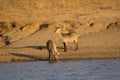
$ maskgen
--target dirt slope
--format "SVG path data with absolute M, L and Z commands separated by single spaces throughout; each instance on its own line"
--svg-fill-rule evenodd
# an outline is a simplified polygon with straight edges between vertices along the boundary
M 11 43 L 18 40 L 30 35 L 30 34 L 34 33 L 39 30 L 40 30 L 41 25 L 46 24 L 50 25 L 52 24 L 65 23 L 66 21 L 69 22 L 71 21 L 76 23 L 76 22 L 80 24 L 78 27 L 80 28 L 80 35 L 89 34 L 101 31 L 101 30 L 105 30 L 108 25 L 112 23 L 116 23 L 116 22 L 120 21 L 120 1 L 118 0 L 23 0 L 0 0 L 0 36 L 3 36 L 1 38 L 5 36 L 7 36 L 10 42 Z M 0 42 L 4 42 L 5 41 L 0 40 Z M 1 43 L 1 46 L 5 44 Z M 16 34 L 18 35 L 13 35 Z M 31 31 L 28 31 L 29 30 Z
M 116 27 L 115 28 L 109 29 L 105 31 L 100 32 L 95 34 L 90 35 L 79 38 L 79 50 L 75 51 L 74 50 L 74 46 L 73 44 L 69 44 L 68 47 L 68 52 L 64 52 L 62 48 L 62 43 L 57 43 L 58 50 L 60 53 L 59 59 L 62 60 L 69 60 L 86 59 L 120 59 L 120 36 L 119 38 L 120 32 L 120 28 Z M 48 53 L 46 47 L 46 41 L 50 39 L 56 40 L 52 34 L 54 32 L 49 31 L 49 29 L 46 30 L 40 31 L 35 34 L 32 35 L 23 39 L 13 43 L 7 46 L 1 48 L 0 51 L 0 62 L 8 62 L 25 61 L 29 61 L 48 60 Z M 38 49 L 41 47 L 42 47 L 42 49 Z M 45 31 L 45 35 L 44 33 Z

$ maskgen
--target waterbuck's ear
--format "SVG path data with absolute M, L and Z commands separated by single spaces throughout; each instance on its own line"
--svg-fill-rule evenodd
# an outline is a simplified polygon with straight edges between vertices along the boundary
M 56 26 L 56 30 L 57 29 L 61 28 L 61 25 L 60 24 L 56 24 L 55 28 Z

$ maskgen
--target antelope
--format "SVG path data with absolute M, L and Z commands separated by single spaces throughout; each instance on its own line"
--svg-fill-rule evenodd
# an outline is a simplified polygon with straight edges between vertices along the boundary
M 61 40 L 62 40 L 64 47 L 64 52 L 68 51 L 67 50 L 67 46 L 66 46 L 68 42 L 76 44 L 75 45 L 75 50 L 79 49 L 78 48 L 78 40 L 79 34 L 76 32 L 74 32 L 62 33 L 62 29 L 59 27 L 60 28 L 56 28 L 55 33 L 55 35 L 56 33 Z
M 46 46 L 47 44 L 47 49 L 49 53 L 49 61 L 52 62 L 57 62 L 58 60 L 59 51 L 58 53 L 57 50 L 56 45 L 52 40 L 48 40 Z

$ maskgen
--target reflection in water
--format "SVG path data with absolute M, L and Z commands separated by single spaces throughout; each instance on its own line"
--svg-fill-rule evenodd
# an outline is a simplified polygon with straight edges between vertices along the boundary
M 46 61 L 38 62 L 34 62 L 16 63 L 10 63 L 0 64 L 0 80 L 120 80 L 120 60 L 83 60 L 79 61 L 59 61 L 58 63 L 52 64 L 51 64 Z

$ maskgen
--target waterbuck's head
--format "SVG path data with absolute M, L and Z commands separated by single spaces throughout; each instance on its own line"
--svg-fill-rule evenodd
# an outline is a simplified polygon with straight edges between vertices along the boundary
M 58 24 L 57 24 L 54 32 L 55 34 L 60 33 L 61 33 L 61 29 L 62 30 L 60 25 Z

